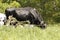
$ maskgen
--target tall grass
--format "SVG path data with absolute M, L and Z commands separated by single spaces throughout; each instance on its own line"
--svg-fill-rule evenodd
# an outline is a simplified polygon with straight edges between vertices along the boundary
M 28 27 L 30 26 L 25 27 L 21 27 L 19 26 L 15 28 L 16 27 L 10 26 L 1 26 L 0 29 L 0 40 L 60 40 L 60 24 L 57 24 L 53 25 L 48 25 L 47 28 L 43 29 L 40 28 L 35 26 L 36 27 Z

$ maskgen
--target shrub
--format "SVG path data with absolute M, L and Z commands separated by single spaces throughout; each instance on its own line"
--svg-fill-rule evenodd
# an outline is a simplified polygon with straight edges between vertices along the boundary
M 18 3 L 19 2 L 14 1 L 11 3 L 10 3 L 9 7 L 14 7 L 17 8 L 22 6 Z

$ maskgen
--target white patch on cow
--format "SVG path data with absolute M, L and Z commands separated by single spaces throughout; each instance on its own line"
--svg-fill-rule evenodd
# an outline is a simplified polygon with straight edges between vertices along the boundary
M 44 24 L 45 27 L 47 25 L 43 22 L 45 21 L 41 21 L 41 24 Z
M 47 25 L 45 24 L 44 24 L 45 26 Z
M 4 24 L 6 21 L 6 15 L 2 13 L 0 13 L 0 25 L 4 25 Z
M 45 23 L 43 22 L 45 21 L 41 21 L 41 24 Z
M 36 10 L 35 7 L 34 10 Z

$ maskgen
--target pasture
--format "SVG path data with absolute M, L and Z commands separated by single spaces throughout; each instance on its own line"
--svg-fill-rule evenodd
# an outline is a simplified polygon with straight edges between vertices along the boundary
M 35 25 L 19 25 L 19 22 L 16 28 L 15 27 L 11 25 L 12 26 L 9 26 L 10 22 L 9 24 L 10 21 L 7 22 L 8 26 L 5 25 L 1 26 L 0 27 L 0 40 L 60 40 L 60 0 L 45 0 L 47 1 L 43 0 L 0 0 L 0 13 L 5 13 L 5 9 L 8 8 L 15 8 L 28 7 L 36 8 L 37 10 L 42 16 L 44 20 L 48 25 L 47 24 L 47 28 L 43 29 L 40 28 Z M 1 24 L 0 22 L 1 25 L 2 23 L 5 24 L 3 23 L 4 21 L 3 19 Z M 27 12 L 27 11 L 26 10 L 26 12 Z M 10 12 L 9 11 L 9 13 L 10 13 Z M 25 12 L 24 11 L 24 13 L 25 13 Z M 0 19 L 0 21 L 1 21 L 1 20 Z M 22 24 L 22 23 L 21 22 L 21 24 Z M 34 26 L 34 27 L 33 28 L 33 26 Z
M 4 25 L 6 26 L 1 26 L 0 29 L 0 40 L 60 40 L 60 24 L 52 24 L 54 25 L 50 24 L 46 26 L 48 27 L 44 29 L 42 29 L 40 28 L 35 26 L 33 27 L 29 27 L 29 25 L 24 25 L 24 27 L 22 27 L 22 25 L 16 27 L 16 28 L 13 26 L 8 26 Z M 31 24 L 31 26 L 32 26 L 32 25 Z

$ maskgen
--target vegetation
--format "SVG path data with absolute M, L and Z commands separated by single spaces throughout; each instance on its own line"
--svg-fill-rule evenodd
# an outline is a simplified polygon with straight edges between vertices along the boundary
M 60 40 L 60 25 L 58 24 L 54 24 L 56 25 L 47 25 L 49 26 L 45 29 L 40 29 L 40 28 L 35 26 L 33 27 L 27 27 L 30 25 L 22 27 L 21 28 L 21 24 L 20 26 L 15 28 L 14 26 L 8 26 L 10 27 L 6 26 L 0 27 L 0 40 Z
M 40 14 L 41 14 L 44 19 L 44 21 L 48 24 L 46 29 L 40 29 L 39 27 L 35 27 L 35 26 L 31 28 L 30 29 L 29 24 L 26 28 L 26 24 L 24 27 L 19 26 L 16 28 L 15 28 L 12 26 L 1 26 L 0 29 L 0 40 L 60 40 L 60 33 L 59 35 L 60 31 L 60 0 L 0 0 L 0 12 L 3 13 L 4 13 L 5 9 L 11 7 L 19 8 L 20 7 L 32 7 L 37 9 Z M 23 26 L 23 25 L 22 24 L 22 26 Z

